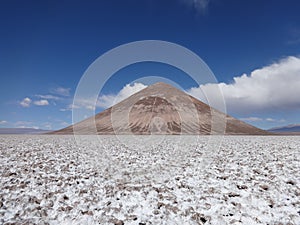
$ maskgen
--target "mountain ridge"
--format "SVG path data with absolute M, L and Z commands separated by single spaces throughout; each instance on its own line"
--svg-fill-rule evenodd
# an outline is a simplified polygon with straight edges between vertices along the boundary
M 275 128 L 268 129 L 268 131 L 276 133 L 283 133 L 288 132 L 286 133 L 291 133 L 295 132 L 300 133 L 300 124 L 291 124 L 287 125 L 278 127 L 273 127 Z

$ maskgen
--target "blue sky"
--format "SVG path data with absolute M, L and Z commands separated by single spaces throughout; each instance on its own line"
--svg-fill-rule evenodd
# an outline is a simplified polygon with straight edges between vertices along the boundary
M 190 49 L 201 57 L 214 73 L 224 92 L 228 112 L 234 116 L 262 128 L 300 123 L 300 91 L 300 2 L 296 0 L 278 1 L 188 0 L 146 0 L 74 1 L 11 1 L 1 1 L 0 14 L 0 72 L 1 76 L 0 89 L 0 127 L 37 127 L 45 129 L 58 129 L 70 124 L 72 120 L 72 99 L 78 83 L 81 77 L 92 62 L 107 51 L 125 43 L 142 40 L 162 40 L 176 43 Z M 180 84 L 183 89 L 194 96 L 201 98 L 197 85 L 185 74 L 175 68 L 157 63 L 142 63 L 138 65 L 128 66 L 117 73 L 107 82 L 99 98 L 102 102 L 98 105 L 97 112 L 110 105 L 117 95 L 123 98 L 143 87 L 140 83 L 127 85 L 143 76 L 163 75 L 168 79 Z M 209 85 L 204 84 L 201 88 L 209 91 Z

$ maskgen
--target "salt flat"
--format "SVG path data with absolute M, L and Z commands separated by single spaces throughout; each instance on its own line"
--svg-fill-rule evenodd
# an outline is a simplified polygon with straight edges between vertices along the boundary
M 44 135 L 28 136 L 15 136 L 1 135 L 0 142 L 0 224 L 148 224 L 292 224 L 300 224 L 300 137 L 268 136 L 226 136 L 220 145 L 222 137 L 170 136 L 165 137 L 157 136 L 140 136 L 136 138 L 128 136 L 101 136 L 97 139 L 87 136 L 77 138 L 77 143 L 73 136 L 48 136 Z

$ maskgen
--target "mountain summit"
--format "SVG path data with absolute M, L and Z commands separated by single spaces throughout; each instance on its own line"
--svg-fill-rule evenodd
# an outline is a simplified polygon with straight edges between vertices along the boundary
M 96 124 L 97 134 L 204 134 L 233 134 L 258 135 L 269 134 L 266 131 L 259 129 L 227 115 L 212 108 L 208 105 L 172 86 L 164 83 L 158 82 L 132 95 L 124 100 L 96 115 L 66 128 L 53 132 L 55 134 L 73 134 L 73 129 L 80 134 L 94 134 L 95 127 L 94 123 Z

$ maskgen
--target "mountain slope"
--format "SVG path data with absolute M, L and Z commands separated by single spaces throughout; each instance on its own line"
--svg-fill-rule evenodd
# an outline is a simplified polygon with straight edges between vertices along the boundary
M 269 134 L 266 131 L 259 129 L 211 108 L 206 104 L 187 94 L 177 89 L 170 85 L 163 83 L 156 83 L 131 96 L 112 107 L 92 117 L 78 123 L 74 125 L 74 130 L 80 134 L 93 134 L 94 121 L 96 121 L 97 134 L 223 134 L 225 130 L 225 134 L 253 134 L 260 135 Z M 58 131 L 52 133 L 56 134 L 71 134 L 73 131 L 73 125 Z

